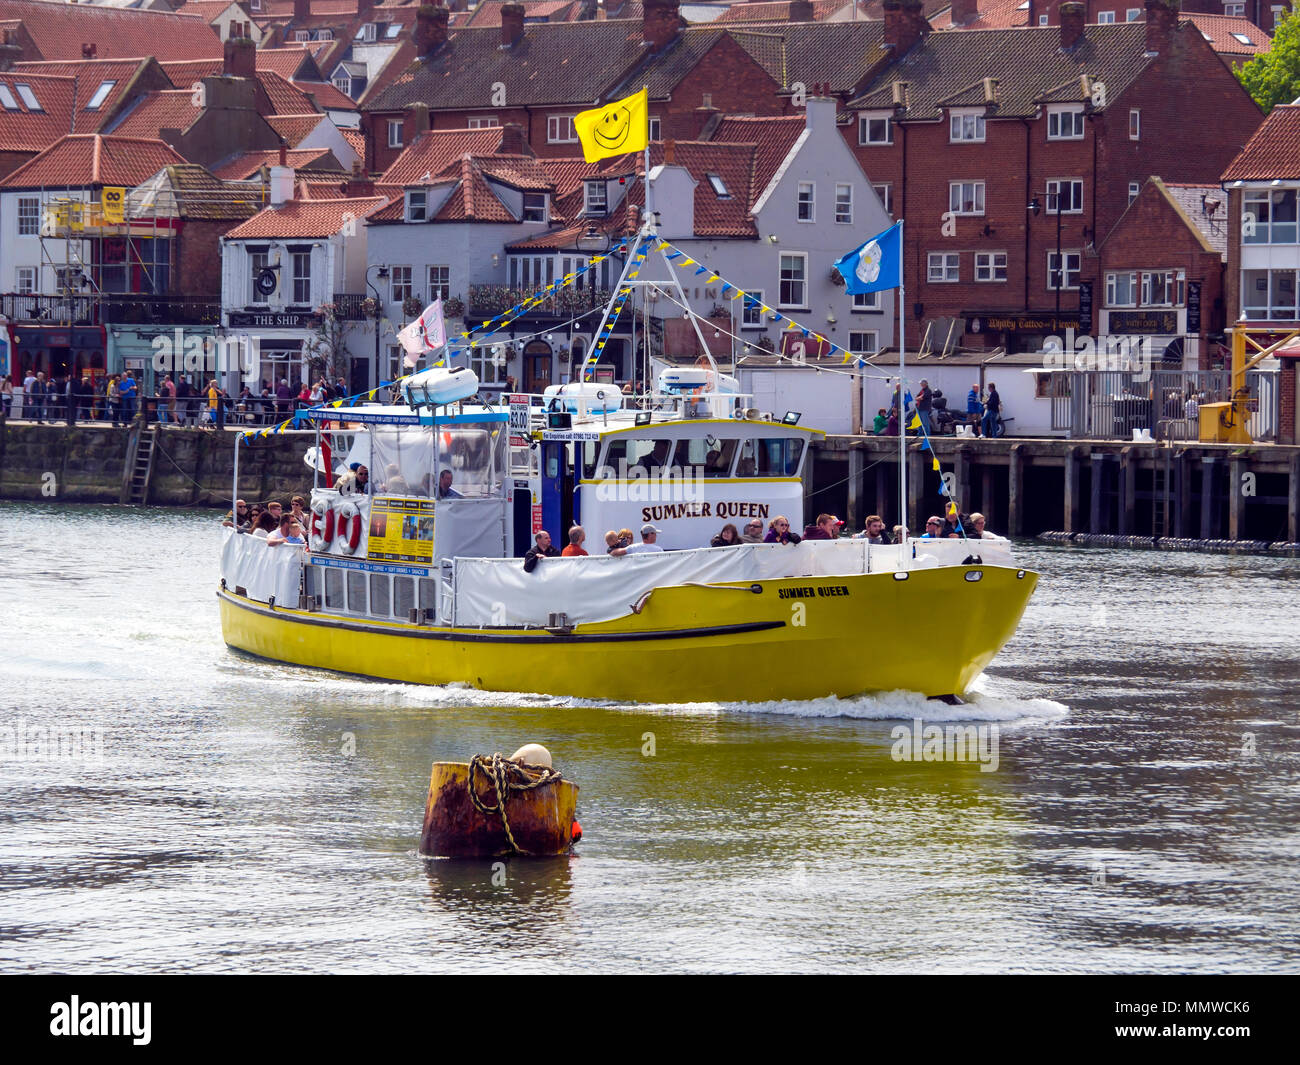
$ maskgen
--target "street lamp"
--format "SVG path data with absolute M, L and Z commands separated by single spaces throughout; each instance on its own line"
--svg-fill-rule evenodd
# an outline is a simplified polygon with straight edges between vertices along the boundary
M 380 363 L 380 323 L 383 301 L 381 294 L 377 287 L 369 281 L 369 273 L 372 269 L 377 271 L 377 277 L 381 280 L 387 279 L 389 275 L 389 268 L 385 265 L 371 265 L 366 268 L 364 275 L 365 284 L 374 292 L 376 306 L 374 318 L 375 340 L 375 360 L 371 383 L 377 383 Z M 353 384 L 349 381 L 349 390 L 353 389 Z
M 1059 188 L 1055 196 L 1055 209 L 1057 224 L 1056 240 L 1057 270 L 1055 285 L 1055 316 L 1053 326 L 1054 330 L 1059 331 L 1061 291 L 1065 271 L 1062 252 L 1062 197 Z M 1027 208 L 1036 218 L 1042 210 L 1042 205 L 1038 196 L 1033 196 Z M 1050 203 L 1053 194 L 1047 193 L 1047 197 Z

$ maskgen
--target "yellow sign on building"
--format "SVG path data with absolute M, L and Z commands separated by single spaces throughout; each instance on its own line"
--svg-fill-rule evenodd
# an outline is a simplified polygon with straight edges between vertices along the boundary
M 107 224 L 120 224 L 124 221 L 125 213 L 125 199 L 126 189 L 122 187 L 103 187 L 101 197 L 101 203 L 103 222 Z

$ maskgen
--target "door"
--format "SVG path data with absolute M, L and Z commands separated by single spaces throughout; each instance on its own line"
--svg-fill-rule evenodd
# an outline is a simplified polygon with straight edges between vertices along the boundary
M 525 392 L 540 394 L 552 383 L 552 351 L 550 345 L 544 341 L 533 341 L 525 346 L 523 354 Z

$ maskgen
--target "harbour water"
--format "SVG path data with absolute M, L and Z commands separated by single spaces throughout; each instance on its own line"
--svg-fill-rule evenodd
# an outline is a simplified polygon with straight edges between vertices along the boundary
M 949 708 L 904 694 L 767 705 L 630 706 L 386 684 L 276 665 L 230 652 L 221 641 L 214 596 L 221 531 L 211 512 L 0 503 L 0 588 L 6 613 L 0 727 L 101 730 L 76 759 L 0 750 L 0 971 L 178 972 L 673 971 L 1294 972 L 1299 969 L 1300 786 L 1300 563 L 1285 559 L 1091 550 L 1023 544 L 1019 557 L 1045 575 L 1020 629 L 964 707 Z M 565 775 L 581 784 L 579 815 L 586 835 L 573 858 L 509 863 L 424 861 L 415 852 L 431 762 L 514 749 L 526 740 L 546 743 Z M 914 719 L 996 726 L 996 763 L 895 760 L 912 746 L 892 731 Z M 964 620 L 939 601 L 914 618 L 868 618 L 860 636 L 867 655 L 875 628 L 907 624 L 920 641 L 939 642 Z

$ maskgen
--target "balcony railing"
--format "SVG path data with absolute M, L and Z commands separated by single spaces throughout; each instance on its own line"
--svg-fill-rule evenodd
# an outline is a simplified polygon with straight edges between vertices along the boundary
M 64 296 L 37 294 L 0 294 L 0 310 L 15 325 L 69 324 L 74 325 L 142 324 L 161 325 L 216 325 L 221 323 L 221 306 L 219 302 L 186 299 L 179 297 L 143 297 L 132 294 L 103 294 L 96 293 Z
M 86 325 L 100 324 L 98 301 L 96 297 L 81 295 L 57 296 L 38 294 L 2 294 L 0 298 L 0 311 L 15 325 L 63 324 Z
M 373 297 L 363 293 L 340 293 L 333 296 L 333 302 L 336 318 L 346 321 L 359 321 L 373 318 L 380 305 Z
M 605 307 L 611 296 L 609 289 L 569 288 L 561 289 L 530 309 L 530 313 L 541 313 L 569 317 Z M 524 290 L 492 285 L 469 286 L 469 315 L 472 321 L 496 316 L 521 304 L 533 295 L 533 290 Z

